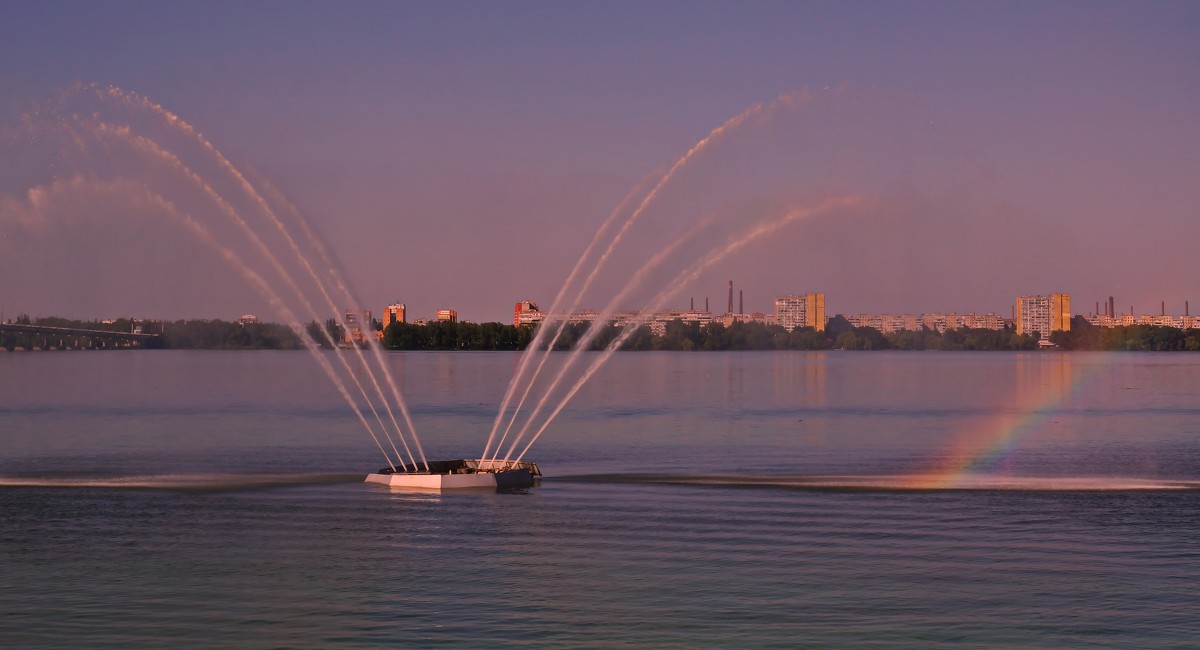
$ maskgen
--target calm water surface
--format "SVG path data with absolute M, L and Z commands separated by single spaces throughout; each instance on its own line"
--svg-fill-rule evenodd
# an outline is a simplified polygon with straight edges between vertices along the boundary
M 447 647 L 1196 647 L 1200 628 L 1200 356 L 1120 354 L 784 353 L 628 353 L 616 355 L 533 448 L 547 480 L 525 493 L 405 494 L 359 482 L 384 459 L 309 357 L 301 352 L 0 352 L 0 642 L 5 647 L 279 647 L 376 646 Z M 390 356 L 430 458 L 478 455 L 518 356 L 506 353 L 405 353 Z

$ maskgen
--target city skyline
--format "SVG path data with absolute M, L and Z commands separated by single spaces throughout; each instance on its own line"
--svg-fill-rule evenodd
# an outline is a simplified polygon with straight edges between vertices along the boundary
M 381 306 L 400 292 L 414 314 L 453 305 L 463 320 L 506 320 L 513 285 L 548 304 L 605 217 L 630 191 L 664 170 L 714 129 L 748 108 L 794 92 L 794 105 L 730 131 L 666 187 L 611 264 L 630 272 L 691 225 L 716 214 L 719 224 L 690 255 L 786 208 L 832 194 L 864 199 L 869 207 L 796 222 L 706 270 L 675 302 L 704 294 L 722 304 L 721 278 L 737 275 L 757 310 L 802 282 L 844 299 L 840 312 L 993 311 L 1012 300 L 1013 288 L 1066 287 L 1084 304 L 1119 294 L 1123 306 L 1181 304 L 1194 292 L 1189 243 L 1200 236 L 1198 136 L 1197 8 L 1186 5 L 963 6 L 946 2 L 912 6 L 763 4 L 748 12 L 734 4 L 614 4 L 604 11 L 558 4 L 488 5 L 287 4 L 287 22 L 270 3 L 154 6 L 30 3 L 7 6 L 0 28 L 0 107 L 8 138 L 26 113 L 80 82 L 116 86 L 160 104 L 195 127 L 253 179 L 274 186 L 306 215 L 341 264 L 362 303 Z M 48 314 L 65 302 L 93 314 L 150 313 L 179 317 L 268 311 L 240 279 L 216 271 L 199 283 L 191 276 L 213 262 L 190 238 L 104 217 L 105 234 L 74 232 L 91 213 L 74 212 L 30 227 L 23 162 L 9 157 L 0 181 L 0 310 Z M 602 304 L 625 284 L 617 273 L 601 274 L 587 303 Z M 125 219 L 131 206 L 118 204 L 108 209 Z
M 1090 302 L 1068 291 L 1064 295 L 1075 297 L 1078 308 L 1067 308 L 1071 315 L 1102 319 L 1106 323 L 1128 324 L 1159 316 L 1195 316 L 1190 308 L 1190 299 L 1183 299 L 1182 307 L 1162 300 L 1151 306 L 1158 308 L 1138 310 L 1134 304 L 1123 308 L 1114 296 Z M 919 310 L 910 309 L 888 310 L 868 308 L 849 310 L 835 307 L 826 311 L 822 303 L 821 313 L 832 316 L 879 316 L 888 317 L 919 316 L 928 314 L 993 315 L 1011 322 L 1015 320 L 1017 312 L 1009 299 L 1008 310 L 998 307 L 980 309 L 942 308 Z M 656 311 L 671 312 L 701 312 L 717 316 L 727 315 L 772 314 L 779 299 L 794 297 L 795 291 L 771 297 L 761 304 L 744 307 L 743 290 L 738 288 L 738 308 L 731 312 L 710 309 L 712 296 L 690 296 L 690 306 L 668 305 Z M 438 321 L 439 312 L 445 312 L 443 320 L 459 320 L 459 310 L 446 301 L 436 302 L 435 308 L 418 310 L 411 307 L 403 300 L 386 302 L 379 312 L 379 321 L 385 323 L 395 322 Z M 140 312 L 120 314 L 80 314 L 65 308 L 45 313 L 36 313 L 26 310 L 0 312 L 0 322 L 8 322 L 19 316 L 42 317 L 64 317 L 76 319 L 97 319 L 132 318 L 170 321 L 191 318 L 236 318 L 230 314 L 171 317 Z M 516 303 L 525 315 L 531 304 L 534 312 L 548 313 L 549 303 L 526 297 Z M 519 318 L 515 312 L 513 316 L 491 314 L 479 319 L 461 319 L 467 322 L 507 322 Z M 594 306 L 585 304 L 573 311 L 579 312 L 598 313 Z M 364 307 L 360 310 L 348 309 L 345 313 L 373 313 L 372 307 Z M 640 309 L 630 307 L 614 310 L 618 313 L 637 313 Z M 823 291 L 807 295 L 819 295 L 824 302 L 826 295 Z M 1025 293 L 1016 295 L 1018 301 L 1024 296 L 1038 295 Z M 241 318 L 253 315 L 240 310 Z M 520 321 L 527 324 L 530 320 L 526 318 Z

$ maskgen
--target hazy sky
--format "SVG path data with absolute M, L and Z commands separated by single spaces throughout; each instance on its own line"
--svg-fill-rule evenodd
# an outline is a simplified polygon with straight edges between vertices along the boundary
M 615 252 L 614 267 L 631 271 L 690 222 L 718 212 L 733 227 L 818 195 L 853 195 L 879 201 L 870 214 L 839 216 L 786 229 L 714 267 L 674 302 L 709 296 L 721 312 L 728 278 L 746 292 L 746 310 L 768 310 L 773 294 L 824 290 L 831 312 L 997 311 L 1006 315 L 1018 293 L 1070 292 L 1076 313 L 1113 294 L 1120 310 L 1182 313 L 1184 299 L 1200 312 L 1200 124 L 1200 3 L 616 2 L 216 2 L 5 2 L 0 9 L 0 117 L 12 127 L 23 112 L 77 82 L 113 85 L 146 97 L 189 121 L 246 174 L 272 182 L 321 232 L 369 309 L 397 300 L 408 303 L 411 319 L 453 306 L 468 320 L 509 320 L 514 301 L 531 298 L 547 305 L 598 227 L 629 191 L 653 172 L 661 173 L 711 130 L 754 103 L 804 88 L 817 97 L 813 109 L 727 136 L 646 213 L 644 247 Z M 131 245 L 128 237 L 63 237 L 0 247 L 0 309 L 38 314 L 232 317 L 259 307 L 237 290 L 96 282 L 109 259 L 191 260 L 183 239 L 160 245 L 147 235 Z M 93 276 L 85 296 L 71 290 L 86 275 Z M 622 280 L 598 286 L 612 295 Z

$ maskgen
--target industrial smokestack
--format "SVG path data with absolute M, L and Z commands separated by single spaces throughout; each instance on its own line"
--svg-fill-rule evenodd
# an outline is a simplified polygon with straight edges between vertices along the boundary
M 708 312 L 710 311 L 709 304 L 709 299 L 707 296 L 705 299 L 705 311 Z
M 1185 301 L 1185 316 L 1190 316 L 1189 309 L 1189 305 L 1188 301 Z
M 738 295 L 739 293 L 739 303 L 738 308 L 739 306 L 738 313 L 743 315 L 744 313 L 743 291 L 739 289 Z
M 1100 304 L 1097 300 L 1094 314 L 1098 316 L 1100 313 Z
M 728 296 L 728 304 L 727 313 L 732 314 L 733 312 L 733 281 L 731 280 L 729 281 Z
M 1160 315 L 1165 317 L 1165 301 L 1162 301 L 1161 306 L 1161 311 Z
M 1114 300 L 1113 296 L 1110 296 L 1108 302 L 1108 315 L 1111 317 L 1115 317 L 1115 307 Z
M 695 310 L 694 301 L 694 297 L 691 297 L 690 302 L 690 310 L 693 311 Z

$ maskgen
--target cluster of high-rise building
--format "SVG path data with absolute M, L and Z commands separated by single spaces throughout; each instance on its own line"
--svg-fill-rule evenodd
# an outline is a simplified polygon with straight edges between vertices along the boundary
M 364 343 L 367 330 L 374 330 L 377 337 L 381 339 L 383 330 L 394 323 L 408 323 L 407 316 L 407 308 L 405 304 L 397 302 L 384 307 L 379 321 L 375 321 L 371 310 L 366 310 L 360 313 L 350 309 L 345 310 L 344 321 L 346 327 L 343 336 L 343 344 Z M 458 322 L 458 315 L 455 309 L 439 309 L 435 311 L 434 322 Z M 430 319 L 415 319 L 412 324 L 419 325 L 429 324 Z
M 885 334 L 901 331 L 919 331 L 927 329 L 941 334 L 951 330 L 966 329 L 1002 330 L 1014 326 L 1019 334 L 1038 333 L 1041 340 L 1048 340 L 1052 332 L 1070 330 L 1070 299 L 1068 294 L 1052 294 L 1047 296 L 1029 295 L 1017 297 L 1012 320 L 992 312 L 985 314 L 949 312 L 945 313 L 899 314 L 867 314 L 845 315 L 846 320 L 856 327 L 871 327 Z
M 984 314 L 954 312 L 911 314 L 851 314 L 842 316 L 854 327 L 871 327 L 883 333 L 930 330 L 940 333 L 960 329 L 980 329 L 1001 330 L 1013 327 L 1018 334 L 1037 333 L 1040 339 L 1047 342 L 1053 332 L 1071 330 L 1071 303 L 1069 294 L 1055 293 L 1046 295 L 1024 295 L 1016 298 L 1011 319 L 992 312 Z M 754 322 L 779 325 L 790 331 L 800 327 L 824 331 L 829 321 L 825 293 L 790 294 L 774 298 L 774 314 L 759 312 L 745 313 L 740 290 L 735 312 L 732 280 L 729 284 L 727 312 L 721 315 L 712 314 L 706 297 L 703 309 L 696 309 L 694 298 L 689 309 L 665 309 L 652 312 L 622 311 L 612 313 L 605 318 L 611 325 L 646 324 L 655 334 L 663 335 L 668 323 L 675 320 L 703 325 L 716 322 L 728 326 L 738 322 Z M 1111 296 L 1105 305 L 1097 301 L 1096 312 L 1085 317 L 1093 326 L 1108 327 L 1141 324 L 1170 326 L 1182 329 L 1200 328 L 1200 317 L 1191 317 L 1185 304 L 1185 316 L 1168 316 L 1164 304 L 1161 314 L 1135 317 L 1131 308 L 1129 314 L 1115 315 Z M 547 317 L 536 301 L 524 300 L 514 304 L 513 324 L 518 327 L 535 325 Z M 400 302 L 384 307 L 381 325 L 382 329 L 395 322 L 406 323 L 406 306 Z M 571 324 L 595 322 L 602 314 L 592 309 L 577 309 L 560 317 Z M 346 342 L 361 341 L 363 334 L 355 313 L 346 311 Z M 452 309 L 438 309 L 433 320 L 437 322 L 458 322 L 457 312 Z M 372 323 L 370 311 L 364 313 L 366 323 Z M 427 319 L 416 319 L 413 324 L 427 324 Z
M 395 303 L 385 307 L 383 311 L 383 317 L 379 324 L 381 329 L 385 329 L 390 325 L 394 323 L 407 323 L 407 309 L 405 304 L 401 303 Z M 445 308 L 436 310 L 434 315 L 433 322 L 447 322 L 454 323 L 458 322 L 458 314 L 456 310 Z M 431 319 L 415 319 L 412 324 L 423 325 L 429 323 Z
M 973 313 L 869 314 L 855 314 L 842 316 L 855 327 L 871 327 L 885 333 L 928 329 L 940 333 L 963 328 L 1001 330 L 1014 326 L 1019 334 L 1037 333 L 1046 342 L 1054 331 L 1069 331 L 1071 318 L 1069 294 L 1022 295 L 1017 298 L 1012 320 L 992 312 L 982 315 Z M 774 299 L 774 314 L 744 313 L 740 292 L 737 311 L 733 311 L 733 288 L 730 282 L 728 313 L 714 316 L 707 308 L 698 311 L 693 303 L 690 310 L 661 310 L 650 313 L 631 311 L 616 312 L 609 317 L 610 324 L 621 326 L 631 323 L 648 324 L 653 332 L 661 335 L 671 320 L 704 324 L 718 322 L 728 326 L 735 322 L 757 322 L 780 325 L 789 331 L 805 327 L 824 332 L 829 319 L 826 309 L 826 294 L 818 292 L 780 296 Z M 514 326 L 530 325 L 540 322 L 545 316 L 534 301 L 521 301 L 514 305 Z M 594 310 L 579 310 L 566 315 L 564 319 L 571 323 L 592 322 L 601 316 Z

